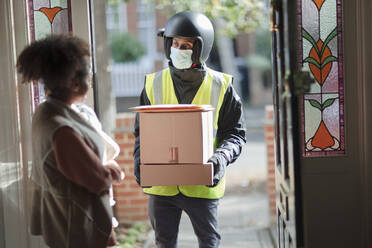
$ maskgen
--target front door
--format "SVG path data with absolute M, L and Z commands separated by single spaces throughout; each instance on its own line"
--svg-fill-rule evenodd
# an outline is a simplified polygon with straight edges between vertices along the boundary
M 279 247 L 317 247 L 372 247 L 371 228 L 372 224 L 372 189 L 372 163 L 371 98 L 372 58 L 371 44 L 372 38 L 371 32 L 372 18 L 370 11 L 372 6 L 370 0 L 343 1 L 339 0 L 271 0 L 272 10 L 272 22 L 274 101 L 276 132 L 276 177 L 278 240 Z M 313 77 L 309 81 L 297 67 L 307 71 Z M 312 81 L 311 85 L 303 83 Z
M 271 0 L 272 49 L 273 77 L 275 132 L 276 165 L 275 170 L 276 186 L 277 226 L 278 234 L 277 239 L 278 247 L 282 248 L 293 247 L 300 247 L 302 243 L 302 235 L 300 213 L 299 174 L 299 160 L 300 152 L 296 143 L 298 139 L 299 130 L 296 120 L 298 119 L 297 104 L 293 84 L 293 76 L 296 71 L 296 39 L 297 35 L 296 16 L 296 5 L 295 1 L 280 0 Z

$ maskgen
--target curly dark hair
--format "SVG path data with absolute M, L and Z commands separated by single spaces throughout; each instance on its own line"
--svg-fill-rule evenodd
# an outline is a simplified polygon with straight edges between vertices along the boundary
M 70 35 L 52 35 L 40 40 L 33 42 L 24 49 L 18 57 L 17 66 L 17 70 L 21 77 L 21 83 L 28 83 L 40 80 L 51 93 L 51 95 L 65 101 L 69 99 L 74 94 L 84 95 L 88 91 L 87 78 L 89 73 L 87 57 L 90 57 L 89 45 L 81 39 Z M 78 93 L 72 90 L 78 86 Z

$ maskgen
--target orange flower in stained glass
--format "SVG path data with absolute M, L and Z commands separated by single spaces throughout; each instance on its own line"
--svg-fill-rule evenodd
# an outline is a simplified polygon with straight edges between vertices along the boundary
M 309 63 L 310 69 L 315 78 L 317 82 L 321 85 L 325 82 L 332 68 L 332 62 L 337 61 L 337 58 L 333 56 L 331 51 L 328 45 L 330 41 L 334 39 L 337 35 L 337 27 L 327 37 L 324 42 L 321 40 L 315 41 L 313 37 L 304 29 L 302 29 L 302 36 L 312 44 L 312 49 L 310 50 L 309 57 L 305 58 L 304 61 Z
M 42 7 L 44 8 L 40 8 L 40 11 L 44 13 L 48 18 L 51 23 L 53 22 L 54 18 L 58 12 L 62 10 L 62 8 L 60 7 L 48 8 Z
M 326 0 L 313 0 L 313 1 L 316 5 L 318 9 L 319 10 L 320 10 L 325 1 Z
M 315 135 L 312 140 L 311 145 L 314 147 L 320 148 L 320 149 L 324 150 L 324 149 L 332 147 L 335 143 L 335 142 L 332 136 L 323 121 L 322 120 Z
M 324 52 L 320 55 L 317 51 L 316 48 L 313 47 L 310 52 L 310 53 L 309 57 L 314 59 L 318 64 L 310 63 L 310 68 L 314 76 L 318 83 L 322 85 L 325 81 L 331 71 L 332 65 L 331 60 L 330 62 L 325 64 L 324 62 L 325 62 L 327 58 L 332 56 L 331 50 L 327 47 L 324 48 Z M 323 41 L 319 40 L 317 43 L 318 49 L 321 50 L 323 45 Z M 319 66 L 316 65 L 321 65 Z

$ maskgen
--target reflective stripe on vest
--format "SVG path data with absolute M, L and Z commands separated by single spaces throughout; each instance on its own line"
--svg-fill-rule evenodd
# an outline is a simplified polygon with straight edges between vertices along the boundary
M 162 82 L 162 72 L 156 72 L 155 75 L 153 83 L 153 85 L 154 91 L 153 89 L 154 94 L 155 104 L 161 104 L 162 102 L 162 89 L 163 91 Z
M 210 98 L 209 103 L 215 110 L 217 110 L 222 86 L 224 78 L 221 78 L 220 76 L 215 73 L 210 73 L 211 76 L 214 83 L 212 83 Z M 161 70 L 160 72 L 156 72 L 154 77 L 153 84 L 153 88 L 155 104 L 159 104 L 163 103 L 163 98 L 162 100 L 163 92 L 163 84 L 162 82 L 163 78 L 163 74 Z M 213 129 L 213 135 L 215 138 L 217 130 L 216 114 L 214 114 L 213 117 L 214 128 Z
M 214 121 L 214 137 L 216 137 L 216 133 L 218 126 L 218 121 L 219 111 L 221 107 L 225 93 L 227 89 L 228 85 L 231 81 L 232 77 L 229 75 L 214 71 L 208 68 L 207 73 L 203 81 L 192 102 L 192 104 L 210 104 L 215 108 Z M 146 76 L 146 84 L 145 86 L 146 92 L 151 104 L 178 104 L 178 102 L 171 77 L 169 68 L 162 71 L 150 74 Z M 203 185 L 189 186 L 154 186 L 150 188 L 145 188 L 143 189 L 145 193 L 158 195 L 171 196 L 178 194 L 180 192 L 185 195 L 191 197 L 214 199 L 220 198 L 224 195 L 225 185 L 225 176 L 216 187 L 208 187 Z

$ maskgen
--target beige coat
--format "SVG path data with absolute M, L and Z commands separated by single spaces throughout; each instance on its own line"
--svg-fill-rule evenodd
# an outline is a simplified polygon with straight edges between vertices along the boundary
M 95 151 L 98 156 L 102 159 L 104 145 L 101 137 L 93 127 L 67 105 L 55 99 L 48 98 L 48 100 L 38 106 L 33 117 L 32 129 L 33 147 L 33 163 L 31 180 L 33 186 L 31 224 L 31 233 L 34 235 L 42 235 L 47 245 L 54 248 L 73 248 L 78 247 L 97 248 L 106 247 L 107 241 L 109 237 L 111 229 L 112 209 L 111 210 L 108 194 L 99 195 L 90 192 L 85 188 L 69 180 L 58 170 L 53 149 L 53 134 L 60 128 L 66 126 L 70 127 L 83 138 L 86 143 Z

